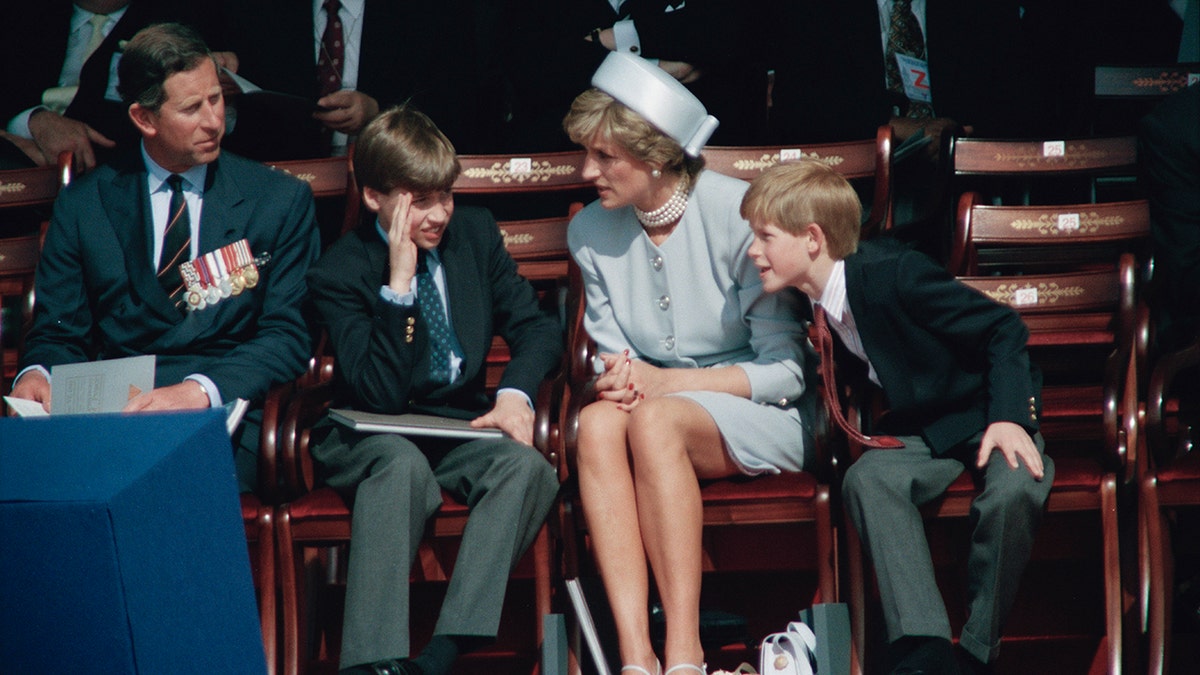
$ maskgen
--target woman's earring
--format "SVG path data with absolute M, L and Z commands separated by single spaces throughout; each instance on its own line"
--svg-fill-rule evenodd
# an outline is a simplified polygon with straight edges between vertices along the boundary
M 657 168 L 653 169 L 652 168 L 651 174 L 653 178 L 660 178 L 662 174 L 661 170 Z

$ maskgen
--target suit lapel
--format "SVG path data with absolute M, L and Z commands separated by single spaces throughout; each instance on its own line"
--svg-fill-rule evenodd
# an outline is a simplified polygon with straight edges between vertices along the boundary
M 440 252 L 446 275 L 450 314 L 456 337 L 464 352 L 463 375 L 468 378 L 481 367 L 485 353 L 477 348 L 483 328 L 481 318 L 484 312 L 480 291 L 489 286 L 477 278 L 476 267 L 468 249 L 467 242 L 462 242 L 463 246 L 457 246 L 453 224 L 446 230 L 450 239 Z
M 135 304 L 143 305 L 160 318 L 175 323 L 181 318 L 180 313 L 162 289 L 150 261 L 153 255 L 152 220 L 146 173 L 139 154 L 132 152 L 119 159 L 115 166 L 117 173 L 112 182 L 100 182 L 99 189 L 102 212 L 108 214 L 109 224 L 125 252 L 124 264 L 129 282 L 129 291 Z

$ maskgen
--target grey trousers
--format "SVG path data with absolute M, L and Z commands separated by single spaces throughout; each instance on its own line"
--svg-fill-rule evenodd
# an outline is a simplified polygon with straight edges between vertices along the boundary
M 493 637 L 497 634 L 508 575 L 525 550 L 532 544 L 557 494 L 558 482 L 554 469 L 535 449 L 507 438 L 473 440 L 457 445 L 437 442 L 417 444 L 395 434 L 361 434 L 337 427 L 312 451 L 328 485 L 344 493 L 352 507 L 352 527 L 340 668 L 409 656 L 409 576 L 427 520 L 442 503 L 440 487 L 470 506 L 471 511 L 436 627 L 435 634 Z
M 941 495 L 965 468 L 963 461 L 948 457 L 934 457 L 921 437 L 904 436 L 905 448 L 868 451 L 848 469 L 842 488 L 848 512 L 873 561 L 890 642 L 906 636 L 932 636 L 951 639 L 948 615 L 935 580 L 933 564 L 919 507 Z M 984 488 L 972 503 L 969 516 L 972 536 L 967 564 L 968 615 L 959 644 L 984 663 L 994 660 L 999 648 L 1002 623 L 1013 603 L 1019 580 L 1029 559 L 1034 537 L 1055 474 L 1052 460 L 1043 454 L 1045 477 L 1037 482 L 1023 466 L 1013 470 L 999 451 L 993 452 L 983 477 Z M 983 434 L 969 440 L 961 457 L 974 467 L 975 451 Z M 1044 442 L 1040 434 L 1033 437 L 1039 450 L 1044 451 Z

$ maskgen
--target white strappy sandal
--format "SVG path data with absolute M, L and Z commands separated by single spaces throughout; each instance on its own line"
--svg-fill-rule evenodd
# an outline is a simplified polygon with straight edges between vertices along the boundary
M 639 666 L 631 665 L 623 666 L 619 672 L 623 673 L 627 671 L 635 673 L 639 675 L 663 675 L 662 672 L 661 664 L 656 661 L 656 673 L 652 673 L 645 669 Z
M 703 675 L 707 675 L 706 664 L 702 665 L 686 664 L 678 664 L 669 668 L 663 675 L 671 675 L 675 672 L 689 670 L 694 671 Z

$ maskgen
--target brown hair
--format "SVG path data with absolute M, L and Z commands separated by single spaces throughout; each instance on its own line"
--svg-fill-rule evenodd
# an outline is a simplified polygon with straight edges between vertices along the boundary
M 166 80 L 175 73 L 192 71 L 205 59 L 212 59 L 209 49 L 199 34 L 191 27 L 176 23 L 161 23 L 148 26 L 137 32 L 128 42 L 118 65 L 118 92 L 126 105 L 138 104 L 148 110 L 157 111 L 166 100 L 164 85 Z
M 621 146 L 637 159 L 646 163 L 661 166 L 664 172 L 685 174 L 692 183 L 704 167 L 703 157 L 694 158 L 686 155 L 681 145 L 635 112 L 603 91 L 592 88 L 577 96 L 563 122 L 564 129 L 573 142 L 584 145 L 597 137 L 611 141 Z
M 753 180 L 743 198 L 740 209 L 741 216 L 752 223 L 762 224 L 769 223 L 793 235 L 798 234 L 807 226 L 814 223 L 820 226 L 825 236 L 828 254 L 835 259 L 845 258 L 856 250 L 860 232 L 862 207 L 856 192 L 844 177 L 824 163 L 812 159 L 771 167 Z
M 353 162 L 356 179 L 361 187 L 368 187 L 387 194 L 397 187 L 417 193 L 449 190 L 459 175 L 461 168 L 453 145 L 426 114 L 406 105 L 386 109 L 365 127 L 355 142 Z

